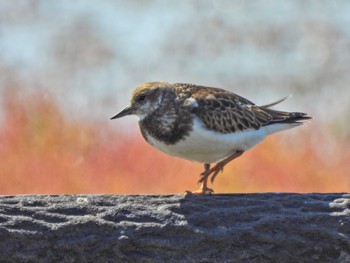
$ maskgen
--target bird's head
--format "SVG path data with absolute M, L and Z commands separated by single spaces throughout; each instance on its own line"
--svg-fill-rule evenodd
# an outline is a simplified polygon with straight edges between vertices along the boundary
M 136 115 L 142 119 L 156 110 L 160 107 L 162 102 L 165 97 L 169 97 L 168 95 L 173 93 L 172 89 L 171 84 L 164 82 L 148 82 L 140 85 L 133 91 L 131 99 L 130 105 L 128 106 L 116 115 L 110 119 L 120 118 L 129 115 Z

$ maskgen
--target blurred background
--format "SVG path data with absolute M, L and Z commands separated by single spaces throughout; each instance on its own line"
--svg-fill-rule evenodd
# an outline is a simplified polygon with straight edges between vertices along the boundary
M 150 81 L 184 82 L 224 88 L 239 94 L 259 104 L 265 104 L 290 94 L 294 96 L 275 108 L 282 110 L 303 111 L 315 117 L 310 124 L 272 136 L 226 167 L 224 173 L 218 176 L 213 187 L 217 193 L 234 192 L 350 192 L 350 2 L 346 0 L 325 1 L 265 0 L 248 1 L 210 0 L 175 1 L 163 0 L 89 0 L 62 1 L 32 0 L 0 0 L 0 194 L 54 194 L 69 193 L 160 194 L 180 193 L 198 188 L 197 181 L 203 165 L 168 156 L 149 146 L 143 139 L 139 131 L 136 116 L 111 121 L 110 118 L 128 104 L 131 91 L 140 83 Z

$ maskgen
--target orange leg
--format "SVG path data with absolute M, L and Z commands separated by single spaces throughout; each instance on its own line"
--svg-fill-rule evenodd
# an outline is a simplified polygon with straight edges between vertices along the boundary
M 212 194 L 214 193 L 213 189 L 208 188 L 207 185 L 208 176 L 204 177 L 206 178 L 201 178 L 201 182 L 200 180 L 201 185 L 200 189 L 197 190 L 192 192 L 190 191 L 185 191 L 189 194 Z M 205 172 L 209 171 L 210 168 L 210 164 L 204 164 Z
M 201 174 L 202 178 L 198 181 L 202 184 L 205 180 L 206 182 L 208 178 L 212 173 L 211 182 L 213 183 L 216 177 L 220 171 L 223 171 L 224 166 L 233 160 L 240 156 L 245 152 L 242 151 L 237 151 L 237 152 L 233 154 L 225 159 L 216 164 L 213 168 L 209 169 L 207 169 Z

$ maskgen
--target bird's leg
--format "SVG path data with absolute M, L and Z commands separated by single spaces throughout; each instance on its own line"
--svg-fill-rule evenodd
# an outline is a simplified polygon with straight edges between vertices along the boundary
M 236 153 L 230 156 L 216 164 L 211 170 L 214 171 L 214 172 L 211 178 L 211 183 L 213 183 L 215 179 L 219 172 L 219 171 L 223 171 L 225 165 L 232 161 L 233 160 L 240 156 L 245 152 L 243 151 L 237 151 Z M 209 171 L 210 173 L 210 170 Z
M 216 177 L 220 171 L 223 171 L 224 166 L 233 160 L 240 156 L 245 152 L 243 151 L 238 151 L 236 152 L 225 159 L 217 163 L 213 168 L 206 170 L 201 174 L 202 176 L 202 177 L 199 181 L 199 182 L 203 182 L 203 181 L 208 179 L 208 178 L 212 173 L 211 182 L 213 183 Z
M 202 176 L 201 181 L 200 179 L 201 186 L 199 190 L 193 192 L 187 191 L 187 193 L 198 194 L 212 194 L 214 193 L 213 189 L 211 189 L 207 187 L 207 183 L 208 177 L 210 174 L 203 176 L 204 173 L 210 169 L 210 164 L 204 164 L 204 167 L 205 171 L 201 174 Z

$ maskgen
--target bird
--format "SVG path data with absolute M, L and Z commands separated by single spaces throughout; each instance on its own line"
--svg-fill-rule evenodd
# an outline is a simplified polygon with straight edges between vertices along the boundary
M 130 104 L 110 119 L 115 119 L 130 115 L 135 115 L 139 117 L 139 127 L 142 135 L 149 144 L 161 151 L 169 155 L 204 164 L 204 170 L 200 175 L 199 182 L 201 186 L 197 191 L 186 191 L 190 194 L 213 194 L 214 190 L 208 187 L 208 178 L 213 183 L 216 177 L 228 163 L 240 156 L 245 152 L 264 140 L 268 135 L 302 125 L 311 118 L 308 114 L 301 112 L 290 112 L 273 110 L 271 107 L 285 100 L 286 98 L 266 105 L 258 106 L 249 100 L 232 92 L 223 89 L 186 83 L 146 82 L 136 87 L 131 96 Z

